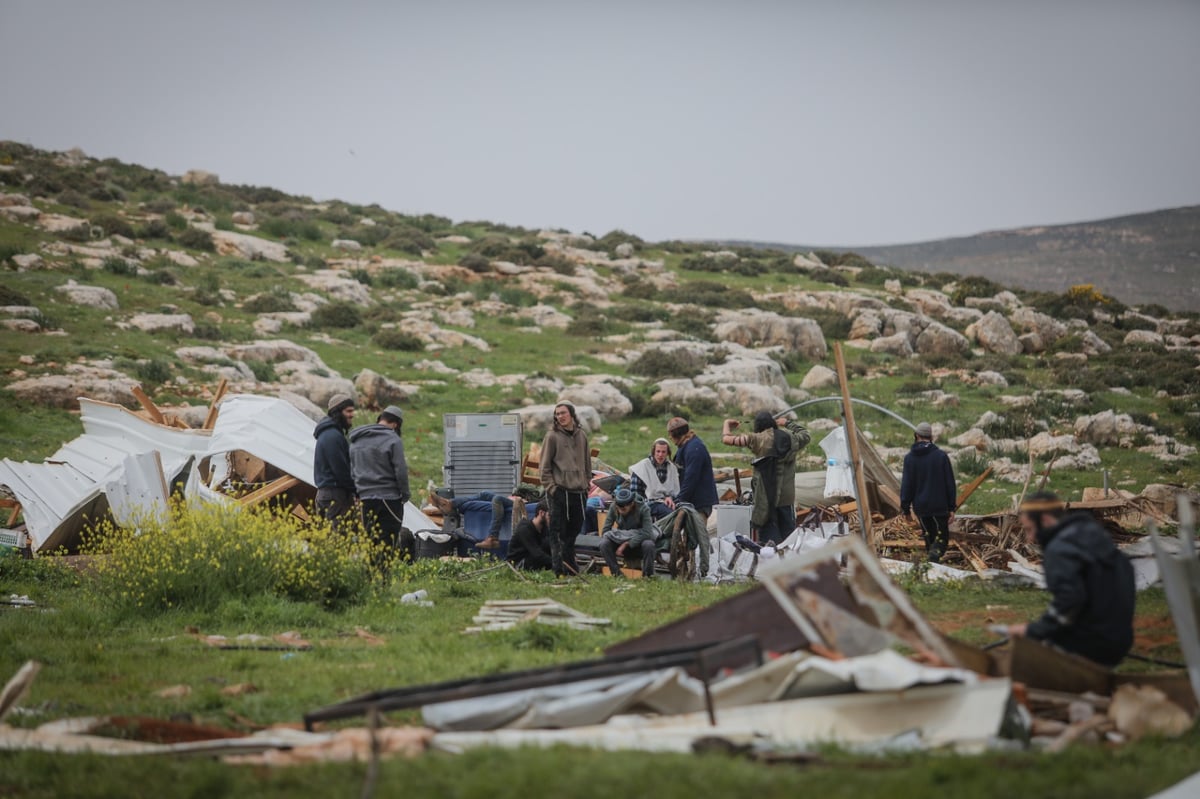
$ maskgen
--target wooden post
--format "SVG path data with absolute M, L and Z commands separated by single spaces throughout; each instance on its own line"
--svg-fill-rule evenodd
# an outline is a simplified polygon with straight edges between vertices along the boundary
M 857 494 L 856 498 L 861 528 L 864 539 L 873 550 L 878 551 L 878 542 L 874 534 L 863 472 L 857 429 L 854 420 L 853 411 L 844 359 L 840 342 L 834 342 L 833 346 L 838 377 L 842 395 L 845 430 L 850 453 L 854 482 Z
M 229 387 L 226 379 L 222 378 L 210 404 L 210 408 L 201 429 L 210 430 L 214 427 L 218 413 L 218 405 Z
M 956 503 L 956 508 L 961 507 L 974 492 L 991 473 L 993 469 L 993 465 L 989 465 L 982 474 L 969 484 L 957 498 Z
M 156 405 L 144 391 L 140 385 L 136 385 L 131 388 L 131 392 L 147 413 L 152 421 L 160 424 L 164 424 L 164 418 L 160 410 Z

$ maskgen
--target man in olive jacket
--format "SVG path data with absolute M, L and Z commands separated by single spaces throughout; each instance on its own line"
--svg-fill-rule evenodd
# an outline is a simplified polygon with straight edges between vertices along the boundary
M 756 456 L 753 465 L 754 472 L 752 485 L 753 499 L 751 526 L 761 542 L 781 543 L 796 529 L 795 498 L 796 455 L 810 442 L 810 436 L 805 427 L 797 421 L 775 416 L 764 410 L 755 415 L 753 434 L 738 434 L 733 432 L 741 423 L 734 419 L 726 419 L 723 428 L 722 442 L 729 446 L 746 447 Z
M 540 456 L 540 479 L 550 501 L 550 542 L 552 567 L 555 575 L 578 574 L 575 552 L 575 539 L 583 530 L 588 489 L 592 473 L 590 451 L 587 435 L 580 426 L 575 406 L 569 402 L 563 401 L 555 404 L 553 428 L 545 435 Z

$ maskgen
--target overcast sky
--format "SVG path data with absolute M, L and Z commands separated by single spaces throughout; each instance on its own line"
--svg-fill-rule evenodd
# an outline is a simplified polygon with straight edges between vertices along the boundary
M 78 146 L 94 157 L 114 157 L 179 174 L 194 167 L 217 172 L 223 181 L 270 186 L 318 198 L 380 204 L 392 210 L 602 233 L 619 227 L 647 238 L 732 238 L 843 246 L 908 242 L 1024 225 L 1063 223 L 1200 203 L 1200 2 L 1196 0 L 1104 0 L 892 2 L 619 2 L 497 2 L 225 2 L 0 0 L 0 137 L 56 150 Z

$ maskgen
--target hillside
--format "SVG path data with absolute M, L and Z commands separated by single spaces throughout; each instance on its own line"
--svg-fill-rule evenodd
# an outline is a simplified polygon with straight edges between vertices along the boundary
M 986 232 L 976 235 L 909 244 L 852 248 L 874 262 L 911 270 L 981 276 L 1033 290 L 1061 292 L 1077 284 L 1093 284 L 1104 292 L 1132 303 L 1153 304 L 1176 310 L 1200 310 L 1200 206 L 1191 206 L 1081 223 Z M 813 248 L 771 244 L 764 246 L 805 252 Z
M 1048 485 L 1071 494 L 1104 480 L 1136 490 L 1150 482 L 1196 486 L 1200 333 L 1198 315 L 1127 306 L 1128 297 L 1085 287 L 1036 293 L 978 277 L 931 275 L 877 266 L 855 253 L 820 253 L 820 261 L 775 250 L 743 248 L 712 253 L 704 244 L 645 241 L 618 230 L 599 237 L 397 213 L 341 200 L 318 202 L 268 188 L 230 185 L 203 171 L 175 176 L 150 168 L 0 142 L 0 369 L 0 457 L 41 459 L 79 432 L 75 398 L 83 395 L 139 407 L 131 389 L 139 383 L 160 404 L 193 423 L 222 377 L 237 391 L 283 396 L 316 418 L 334 393 L 354 392 L 370 411 L 394 402 L 406 410 L 405 437 L 416 485 L 441 482 L 443 413 L 517 411 L 526 419 L 527 440 L 541 436 L 553 400 L 566 396 L 581 407 L 603 460 L 622 469 L 643 456 L 670 416 L 683 414 L 709 443 L 718 465 L 746 464 L 745 456 L 719 446 L 721 418 L 783 408 L 833 393 L 831 342 L 845 341 L 853 392 L 914 420 L 931 419 L 965 482 L 992 463 L 996 474 L 971 501 L 975 511 L 1006 507 L 1034 468 L 1052 470 Z M 911 440 L 907 429 L 883 416 L 864 411 L 858 419 L 894 466 Z M 835 404 L 801 409 L 817 440 L 834 424 Z M 820 469 L 824 461 L 814 443 L 803 468 Z

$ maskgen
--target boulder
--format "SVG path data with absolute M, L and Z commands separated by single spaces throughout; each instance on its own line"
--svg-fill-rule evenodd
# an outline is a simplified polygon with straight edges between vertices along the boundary
M 838 377 L 835 371 L 827 367 L 820 364 L 815 364 L 809 371 L 802 380 L 800 387 L 806 390 L 815 390 L 827 387 L 838 385 Z
M 709 365 L 702 374 L 693 379 L 696 384 L 716 387 L 722 384 L 734 384 L 753 383 L 772 391 L 782 398 L 788 387 L 786 379 L 779 364 L 772 359 L 757 359 L 735 356 L 728 358 L 724 363 Z
M 348 239 L 335 239 L 330 243 L 333 249 L 351 252 L 358 252 L 363 249 L 362 244 L 356 240 Z
M 1073 454 L 1079 452 L 1080 444 L 1073 435 L 1054 435 L 1048 432 L 1042 431 L 1028 439 L 1029 452 L 1036 458 L 1041 458 L 1051 454 Z
M 691 379 L 683 378 L 681 379 L 666 379 L 658 382 L 658 389 L 652 396 L 651 401 L 657 404 L 676 406 L 682 405 L 692 407 L 699 405 L 711 405 L 716 406 L 719 402 L 717 391 L 708 386 L 697 386 Z
M 65 294 L 68 300 L 74 304 L 110 310 L 114 310 L 119 308 L 117 297 L 111 290 L 101 287 L 81 285 L 72 280 L 68 280 L 67 284 L 56 287 L 56 291 Z
M 883 336 L 872 341 L 870 348 L 871 352 L 887 354 L 906 358 L 911 357 L 914 353 L 908 333 L 904 332 L 898 332 L 891 335 Z
M 593 407 L 603 420 L 616 421 L 630 414 L 633 409 L 631 401 L 619 389 L 608 383 L 592 383 L 568 386 L 561 393 L 558 399 L 570 401 L 577 406 L 584 405 Z
M 326 407 L 329 399 L 336 394 L 355 395 L 355 386 L 353 382 L 340 376 L 326 376 L 304 371 L 295 371 L 285 376 L 280 380 L 280 384 L 296 394 L 304 397 L 321 408 Z
M 916 351 L 923 355 L 948 355 L 966 353 L 970 348 L 970 344 L 966 337 L 954 330 L 938 322 L 932 322 L 918 335 L 916 343 Z
M 992 439 L 982 430 L 977 427 L 972 427 L 961 434 L 950 439 L 949 443 L 954 446 L 959 447 L 972 447 L 980 451 L 984 451 L 992 446 Z
M 819 324 L 810 319 L 781 316 L 775 313 L 738 311 L 734 314 L 725 313 L 718 317 L 718 322 L 714 328 L 714 334 L 720 340 L 734 342 L 746 347 L 779 346 L 786 352 L 797 352 L 812 360 L 823 360 L 827 354 L 827 345 Z
M 266 240 L 253 235 L 234 231 L 214 230 L 211 231 L 217 252 L 222 255 L 232 255 L 250 260 L 267 260 L 280 263 L 290 261 L 286 245 L 280 242 Z
M 0 207 L 7 207 L 30 206 L 31 202 L 30 198 L 26 195 L 15 193 L 8 193 L 0 192 Z
M 1066 363 L 1080 367 L 1085 366 L 1088 360 L 1088 355 L 1081 352 L 1077 353 L 1063 352 L 1058 352 L 1054 354 L 1055 360 L 1060 363 Z
M 220 182 L 219 175 L 205 170 L 195 169 L 186 171 L 180 179 L 180 183 L 205 186 L 210 185 L 216 185 Z
M 189 335 L 194 332 L 195 326 L 191 316 L 187 314 L 140 313 L 135 315 L 126 323 L 132 327 L 145 332 L 178 331 Z
M 616 246 L 614 252 L 618 258 L 632 258 L 635 252 L 635 246 L 630 242 L 622 242 Z
M 1066 325 L 1047 315 L 1028 307 L 1021 307 L 1013 311 L 1010 318 L 1014 329 L 1024 333 L 1035 333 L 1040 337 L 1043 347 L 1051 345 L 1066 334 L 1068 329 Z
M 490 351 L 490 345 L 481 338 L 456 331 L 442 328 L 430 320 L 417 317 L 407 317 L 397 324 L 397 329 L 414 336 L 426 342 L 426 349 L 436 349 L 446 347 L 457 348 L 467 346 L 471 346 L 484 352 Z
M 950 300 L 944 293 L 935 290 L 920 288 L 914 288 L 905 293 L 904 297 L 922 313 L 929 316 L 943 318 L 952 305 Z
M 768 387 L 757 383 L 725 383 L 717 386 L 718 401 L 721 406 L 737 408 L 741 414 L 749 416 L 763 410 L 775 413 L 786 409 L 789 404 L 781 395 Z
M 1004 375 L 996 371 L 986 370 L 974 374 L 973 380 L 977 385 L 986 386 L 994 386 L 1003 388 L 1008 387 L 1008 383 Z
M 1128 332 L 1123 340 L 1124 345 L 1141 346 L 1162 347 L 1164 344 L 1164 339 L 1161 333 L 1149 330 L 1136 329 Z
M 553 426 L 553 403 L 544 405 L 529 405 L 508 411 L 520 415 L 523 422 L 524 434 L 536 440 L 540 439 Z M 600 429 L 602 425 L 602 419 L 598 412 L 590 406 L 576 405 L 576 415 L 584 431 L 590 434 Z
M 340 270 L 332 269 L 322 269 L 306 274 L 295 276 L 312 289 L 325 292 L 334 299 L 340 300 L 364 307 L 372 303 L 369 287 Z
M 41 376 L 23 379 L 10 384 L 6 388 L 24 401 L 41 406 L 74 410 L 79 408 L 78 397 L 84 397 L 134 408 L 141 407 L 132 392 L 138 381 L 110 368 L 70 363 L 63 374 Z
M 184 267 L 192 267 L 197 266 L 199 262 L 196 258 L 185 252 L 167 249 L 162 251 L 166 258 L 176 265 Z
M 994 311 L 990 311 L 968 327 L 966 333 L 967 337 L 976 341 L 988 352 L 1010 356 L 1020 354 L 1023 348 L 1008 320 L 1002 315 Z
M 391 404 L 403 405 L 411 400 L 418 390 L 416 386 L 397 382 L 368 368 L 365 368 L 355 376 L 353 383 L 357 395 L 364 408 L 381 409 Z
M 36 333 L 41 332 L 41 325 L 32 319 L 24 318 L 8 318 L 0 320 L 0 327 L 7 330 L 24 333 Z
M 12 219 L 19 221 L 25 221 L 38 220 L 42 215 L 41 211 L 35 207 L 26 205 L 11 205 L 9 206 L 0 206 L 0 214 Z
M 877 312 L 871 309 L 863 309 L 853 319 L 849 335 L 849 339 L 873 339 L 880 335 L 883 325 L 883 320 Z
M 1138 424 L 1127 414 L 1117 414 L 1111 409 L 1092 415 L 1078 417 L 1073 424 L 1074 435 L 1078 440 L 1100 446 L 1116 446 L 1127 447 L 1132 446 L 1133 436 L 1140 432 L 1152 432 L 1152 428 Z
M 253 321 L 252 325 L 256 334 L 260 336 L 269 336 L 279 333 L 283 327 L 283 322 L 279 319 L 263 317 L 259 317 Z
M 283 339 L 259 340 L 247 343 L 230 345 L 223 350 L 229 358 L 247 361 L 259 361 L 269 363 L 280 363 L 288 361 L 300 361 L 317 368 L 327 369 L 323 361 L 313 350 Z
M 903 289 L 901 281 L 897 279 L 887 279 L 884 283 L 884 291 L 889 294 L 898 296 L 903 293 Z
M 539 304 L 523 309 L 517 314 L 520 318 L 527 319 L 533 324 L 540 328 L 565 329 L 573 319 L 550 305 Z
M 1035 332 L 1021 334 L 1018 338 L 1021 344 L 1023 351 L 1028 354 L 1035 354 L 1045 351 L 1045 342 L 1039 334 Z
M 44 260 L 39 254 L 33 253 L 11 255 L 10 259 L 17 267 L 18 271 L 22 272 L 40 268 L 44 265 Z
M 412 368 L 422 371 L 428 371 L 435 374 L 450 375 L 454 375 L 459 374 L 459 370 L 449 366 L 439 360 L 432 360 L 424 359 L 414 363 Z M 558 387 L 561 388 L 561 383 Z M 555 391 L 559 390 L 556 387 Z
M 246 226 L 251 226 L 255 224 L 256 219 L 254 213 L 249 211 L 240 211 L 232 213 L 231 220 L 234 224 Z

